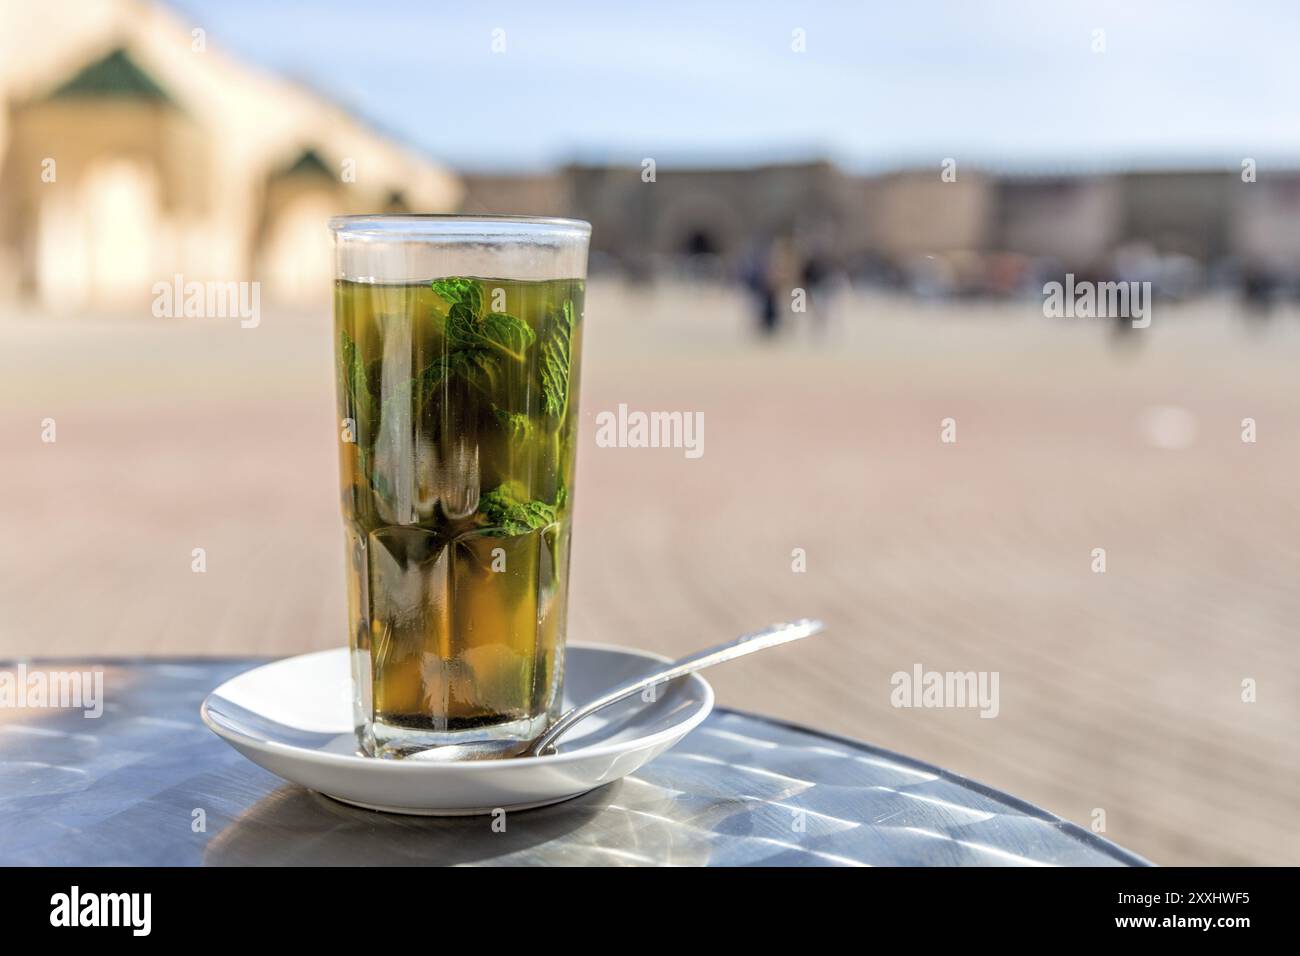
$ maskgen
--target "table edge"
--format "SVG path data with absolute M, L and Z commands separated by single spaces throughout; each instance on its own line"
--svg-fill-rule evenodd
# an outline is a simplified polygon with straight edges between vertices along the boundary
M 715 704 L 712 714 L 727 713 L 805 734 L 888 759 L 937 776 L 1009 805 L 1028 815 L 1052 824 L 1071 836 L 1110 857 L 1134 867 L 1155 867 L 1151 861 L 1087 829 L 1043 808 L 991 786 L 934 764 L 844 734 L 814 728 L 793 720 L 756 713 L 745 709 Z M 198 655 L 137 656 L 111 656 L 7 657 L 0 660 L 0 669 L 21 664 L 83 663 L 126 667 L 144 665 L 192 666 L 202 664 L 248 664 L 252 666 L 281 659 L 275 655 Z

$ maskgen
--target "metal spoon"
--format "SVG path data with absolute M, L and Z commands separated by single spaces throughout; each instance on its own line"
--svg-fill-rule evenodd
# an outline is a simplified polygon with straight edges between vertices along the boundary
M 733 640 L 679 659 L 650 675 L 625 684 L 588 703 L 572 708 L 555 720 L 532 745 L 518 756 L 540 756 L 555 753 L 554 742 L 579 722 L 595 712 L 659 684 L 668 682 L 696 671 L 765 649 L 813 635 L 824 629 L 824 624 L 818 620 L 802 619 L 789 623 L 774 624 L 762 630 L 744 635 Z

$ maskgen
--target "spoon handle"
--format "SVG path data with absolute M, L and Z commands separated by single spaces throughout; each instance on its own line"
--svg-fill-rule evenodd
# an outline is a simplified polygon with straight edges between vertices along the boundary
M 528 749 L 524 755 L 537 755 L 542 753 L 560 737 L 580 721 L 595 712 L 656 685 L 668 682 L 699 670 L 768 648 L 810 636 L 822 630 L 825 625 L 819 620 L 801 619 L 794 622 L 777 624 L 682 658 L 649 675 L 618 687 L 590 702 L 569 710 L 551 725 Z

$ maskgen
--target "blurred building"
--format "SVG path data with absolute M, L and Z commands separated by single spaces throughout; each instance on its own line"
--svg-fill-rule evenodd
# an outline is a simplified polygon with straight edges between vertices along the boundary
M 593 252 L 633 272 L 677 261 L 692 260 L 706 273 L 710 262 L 719 270 L 740 260 L 754 243 L 780 236 L 798 236 L 812 244 L 843 249 L 862 245 L 855 232 L 866 221 L 857 205 L 853 180 L 828 162 L 802 164 L 654 170 L 653 180 L 642 167 L 571 165 L 544 176 L 465 175 L 467 212 L 567 215 L 586 219 L 593 224 Z
M 926 255 L 981 249 L 987 245 L 994 209 L 994 183 L 989 177 L 976 171 L 962 170 L 952 181 L 944 181 L 938 171 L 912 170 L 892 173 L 866 181 L 865 200 L 862 212 L 873 223 L 868 239 L 874 250 L 897 261 Z
M 1300 275 L 1300 172 L 1267 173 L 1253 183 L 1239 183 L 1232 186 L 1233 197 L 1229 229 L 1229 244 L 1244 264 L 1280 275 Z
M 470 175 L 463 178 L 464 188 L 462 211 L 469 214 L 504 214 L 547 217 L 566 214 L 575 207 L 568 177 L 552 172 L 533 174 Z
M 261 280 L 264 298 L 292 304 L 327 296 L 332 273 L 325 220 L 333 214 L 393 210 L 454 211 L 462 199 L 461 181 L 449 171 L 370 127 L 322 95 L 240 63 L 210 47 L 203 30 L 167 8 L 138 0 L 0 0 L 0 298 L 24 298 L 54 309 L 132 306 L 149 299 L 152 285 L 181 273 L 188 281 Z
M 1122 239 L 1126 241 L 1145 244 L 1164 252 L 1188 256 L 1202 263 L 1212 262 L 1231 253 L 1229 225 L 1234 201 L 1242 199 L 1254 184 L 1242 184 L 1237 171 L 1139 172 L 1125 174 L 1120 177 L 1123 213 Z
M 640 167 L 572 165 L 542 175 L 465 175 L 467 212 L 575 216 L 593 222 L 593 264 L 613 265 L 634 276 L 687 268 L 698 275 L 734 275 L 757 245 L 786 239 L 837 269 L 899 284 L 925 294 L 1014 294 L 1034 290 L 1044 277 L 1069 272 L 1096 277 L 1149 278 L 1168 294 L 1187 295 L 1205 287 L 1217 266 L 1251 264 L 1280 278 L 1300 276 L 1300 231 L 1292 226 L 1300 207 L 1300 174 L 1270 172 L 1255 183 L 1242 183 L 1239 170 L 996 174 L 963 168 L 949 181 L 938 167 L 858 177 L 825 162 L 748 167 L 658 168 L 649 182 Z
M 1122 186 L 1115 177 L 1081 176 L 1024 176 L 1002 179 L 997 184 L 991 245 L 995 248 L 1030 256 L 1047 257 L 1077 268 L 1099 263 L 1113 247 L 1121 233 L 1124 220 Z

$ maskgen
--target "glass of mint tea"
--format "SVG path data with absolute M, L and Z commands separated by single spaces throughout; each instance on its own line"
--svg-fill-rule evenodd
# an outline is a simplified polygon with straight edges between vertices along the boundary
M 370 756 L 401 757 L 416 753 L 455 759 L 508 756 L 525 748 L 559 712 L 563 676 L 581 338 L 589 224 L 572 220 L 443 216 L 345 216 L 331 220 L 336 259 L 334 334 L 354 712 L 360 748 Z

